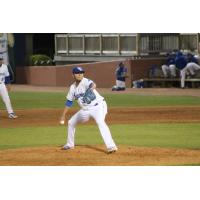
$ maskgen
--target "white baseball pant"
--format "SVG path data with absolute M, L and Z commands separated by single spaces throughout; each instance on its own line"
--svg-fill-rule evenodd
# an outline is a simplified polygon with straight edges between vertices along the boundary
M 195 73 L 195 71 L 200 70 L 200 66 L 197 64 L 193 62 L 189 63 L 186 65 L 186 71 L 192 75 L 196 74 Z
M 72 147 L 74 147 L 75 144 L 74 143 L 75 130 L 77 123 L 83 123 L 87 121 L 92 117 L 96 122 L 100 131 L 102 137 L 107 148 L 116 147 L 116 146 L 113 140 L 109 129 L 106 123 L 105 122 L 105 117 L 107 113 L 107 105 L 105 101 L 100 101 L 97 106 L 92 106 L 87 110 L 82 109 L 75 113 L 68 122 L 68 131 L 67 146 Z
M 0 83 L 0 94 L 6 107 L 8 113 L 13 113 L 13 111 L 10 99 L 8 93 L 7 89 L 4 83 Z
M 167 66 L 168 65 L 162 65 L 161 67 L 165 78 L 166 76 L 167 78 L 168 74 L 173 77 L 176 77 L 176 69 L 175 65 L 171 65 Z
M 116 80 L 116 84 L 117 88 L 126 88 L 125 82 L 124 81 Z
M 192 63 L 188 63 L 185 68 L 180 71 L 181 81 L 181 87 L 184 88 L 185 86 L 185 81 L 186 75 L 194 75 L 195 73 L 195 71 L 200 70 L 200 66 L 198 64 L 191 62 Z
M 181 88 L 184 88 L 185 86 L 185 82 L 186 72 L 186 68 L 185 68 L 181 70 L 180 70 L 181 84 Z

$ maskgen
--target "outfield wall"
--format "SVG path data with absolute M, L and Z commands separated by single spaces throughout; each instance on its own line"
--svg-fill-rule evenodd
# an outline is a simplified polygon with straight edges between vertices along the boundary
M 73 79 L 71 71 L 75 64 L 71 65 L 61 66 L 34 66 L 16 67 L 16 84 L 26 84 L 42 86 L 69 86 L 73 81 Z M 115 85 L 115 72 L 116 68 L 120 61 L 112 61 L 108 62 L 101 62 L 89 63 L 79 64 L 86 70 L 85 76 L 95 81 L 98 87 L 105 88 L 109 88 Z M 129 60 L 125 61 L 125 64 L 128 69 L 128 77 L 126 83 L 127 87 L 132 87 L 132 81 L 143 78 L 147 77 L 150 67 L 154 64 L 161 65 L 164 59 L 141 59 L 135 60 Z

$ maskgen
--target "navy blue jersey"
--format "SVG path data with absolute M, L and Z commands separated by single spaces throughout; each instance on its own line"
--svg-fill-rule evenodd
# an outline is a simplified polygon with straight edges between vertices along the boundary
M 167 59 L 166 62 L 166 64 L 167 66 L 171 65 L 175 65 L 175 57 L 170 55 Z
M 116 79 L 120 81 L 124 81 L 125 83 L 125 77 L 127 72 L 127 68 L 125 67 L 118 67 L 116 70 Z
M 184 55 L 179 55 L 181 56 L 177 56 L 175 60 L 176 68 L 179 68 L 177 69 L 182 70 L 187 64 L 187 60 Z

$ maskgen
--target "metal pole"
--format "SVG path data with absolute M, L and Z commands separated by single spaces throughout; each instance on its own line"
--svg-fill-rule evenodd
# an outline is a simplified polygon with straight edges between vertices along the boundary
M 57 36 L 56 38 L 57 34 L 55 34 L 54 38 L 55 42 L 54 40 L 55 44 L 55 55 L 57 56 L 58 55 L 57 50 Z
M 197 35 L 197 53 L 200 54 L 200 37 L 198 32 Z
M 65 37 L 66 43 L 66 54 L 69 55 L 69 43 L 68 34 L 66 34 L 66 39 Z
M 139 49 L 140 45 L 140 35 L 141 34 L 137 33 L 136 38 L 136 51 L 138 56 L 140 53 L 140 47 Z
M 121 49 L 120 38 L 120 34 L 118 34 L 118 52 L 119 56 L 121 53 Z
M 181 50 L 181 34 L 179 34 L 178 37 L 178 50 Z
M 99 38 L 100 40 L 100 55 L 102 55 L 102 34 L 101 33 Z
M 83 34 L 82 38 L 82 42 L 83 48 L 82 46 L 83 51 L 83 55 L 85 55 L 85 35 Z

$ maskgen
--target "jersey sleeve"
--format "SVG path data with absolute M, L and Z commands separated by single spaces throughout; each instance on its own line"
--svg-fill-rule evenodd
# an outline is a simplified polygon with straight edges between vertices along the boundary
M 67 100 L 72 101 L 74 100 L 74 89 L 73 84 L 70 88 L 68 93 L 66 97 Z
M 85 83 L 86 89 L 90 88 L 94 82 L 92 80 L 88 79 L 85 81 Z

